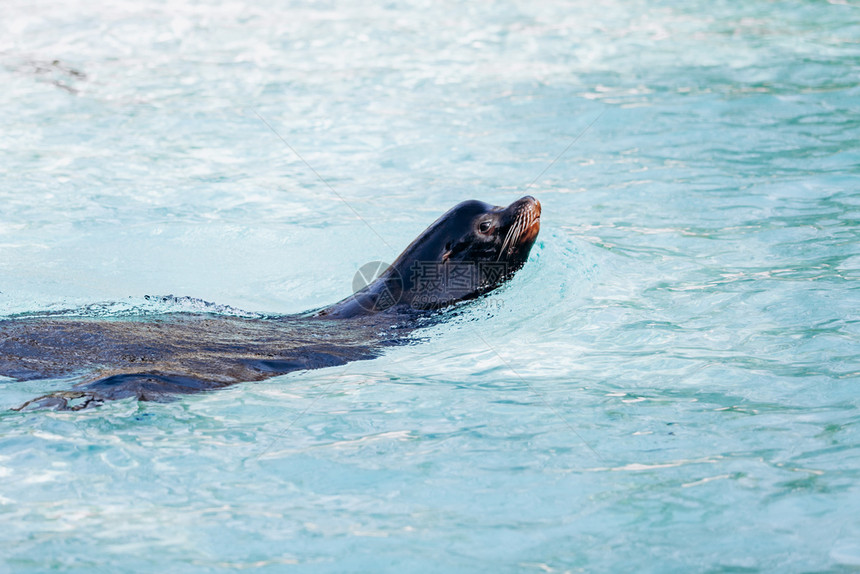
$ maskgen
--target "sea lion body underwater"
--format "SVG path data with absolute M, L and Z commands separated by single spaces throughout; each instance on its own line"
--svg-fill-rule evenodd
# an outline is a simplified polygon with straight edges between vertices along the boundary
M 404 342 L 413 330 L 435 311 L 459 301 L 475 298 L 496 288 L 523 266 L 539 232 L 541 207 L 535 199 L 528 195 L 504 208 L 473 200 L 460 203 L 436 220 L 372 283 L 343 300 L 326 308 L 302 314 L 252 319 L 199 313 L 176 313 L 150 317 L 104 319 L 23 317 L 0 320 L 0 375 L 21 381 L 68 377 L 78 382 L 72 390 L 56 392 L 27 402 L 18 409 L 48 408 L 77 410 L 121 398 L 161 401 L 169 400 L 179 393 L 196 393 L 246 381 L 257 381 L 298 370 L 316 369 L 379 356 L 385 347 Z

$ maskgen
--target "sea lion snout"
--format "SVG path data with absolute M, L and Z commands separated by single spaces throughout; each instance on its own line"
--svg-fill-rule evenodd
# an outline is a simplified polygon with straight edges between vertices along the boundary
M 541 214 L 541 206 L 540 202 L 533 197 L 531 196 L 527 196 L 522 199 L 527 199 L 534 203 L 533 204 L 533 209 L 535 212 L 537 217 L 539 218 Z
M 540 227 L 541 204 L 533 196 L 526 196 L 510 204 L 504 211 L 504 227 L 505 231 L 503 243 L 498 255 L 499 260 L 505 259 L 524 262 L 538 234 Z
M 541 206 L 540 202 L 531 195 L 527 195 L 516 201 L 510 206 L 523 206 L 527 209 L 531 209 L 535 212 L 537 217 L 539 217 L 541 213 Z

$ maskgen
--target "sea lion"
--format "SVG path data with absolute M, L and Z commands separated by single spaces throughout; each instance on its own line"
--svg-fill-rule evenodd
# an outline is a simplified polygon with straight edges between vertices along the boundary
M 298 370 L 314 369 L 377 357 L 386 346 L 401 343 L 432 312 L 462 300 L 475 298 L 496 288 L 523 266 L 539 232 L 541 206 L 529 195 L 504 208 L 473 200 L 457 204 L 418 236 L 380 276 L 360 291 L 326 308 L 295 315 L 247 318 L 197 313 L 175 313 L 149 317 L 102 319 L 17 317 L 0 321 L 0 375 L 20 380 L 72 377 L 79 381 L 71 391 L 56 392 L 27 402 L 18 409 L 45 408 L 79 410 L 108 400 L 135 397 L 139 400 L 169 401 L 176 393 L 195 393 L 246 381 L 256 381 Z

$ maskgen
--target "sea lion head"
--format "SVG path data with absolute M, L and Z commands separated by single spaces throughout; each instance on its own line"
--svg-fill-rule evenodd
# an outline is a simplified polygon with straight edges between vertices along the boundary
M 541 208 L 540 203 L 531 196 L 527 196 L 506 207 L 494 206 L 475 200 L 466 201 L 456 205 L 415 241 L 427 243 L 423 251 L 430 251 L 428 259 L 443 262 L 456 262 L 478 264 L 499 263 L 516 270 L 524 264 L 539 232 Z
M 539 232 L 541 209 L 540 202 L 527 195 L 506 207 L 492 205 L 476 200 L 463 201 L 441 216 L 410 244 L 396 260 L 374 281 L 348 298 L 324 310 L 319 314 L 334 316 L 351 316 L 389 310 L 416 310 L 437 309 L 462 300 L 474 298 L 499 286 L 523 266 Z

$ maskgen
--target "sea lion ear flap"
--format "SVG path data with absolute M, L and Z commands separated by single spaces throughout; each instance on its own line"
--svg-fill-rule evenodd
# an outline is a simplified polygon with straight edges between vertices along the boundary
M 448 261 L 452 253 L 452 247 L 450 242 L 448 242 L 445 246 L 445 250 L 442 254 L 440 258 L 440 263 L 444 263 Z

